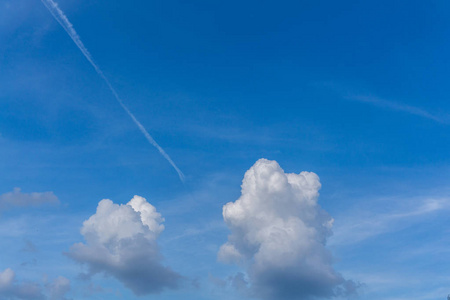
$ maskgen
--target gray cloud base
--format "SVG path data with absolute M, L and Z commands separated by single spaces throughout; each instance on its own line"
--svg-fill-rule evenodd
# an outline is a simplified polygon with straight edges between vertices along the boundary
M 264 299 L 313 299 L 349 295 L 356 290 L 357 284 L 350 280 L 346 280 L 332 268 L 333 257 L 325 247 L 327 238 L 332 234 L 333 219 L 317 204 L 321 184 L 317 175 L 311 172 L 302 172 L 298 174 L 289 174 L 284 172 L 276 161 L 260 159 L 246 172 L 242 184 L 241 197 L 234 202 L 227 203 L 223 208 L 223 217 L 231 232 L 226 243 L 219 249 L 218 258 L 221 262 L 234 263 L 246 268 L 248 279 L 241 276 L 233 281 L 233 285 L 238 285 L 241 291 L 246 287 L 245 293 Z

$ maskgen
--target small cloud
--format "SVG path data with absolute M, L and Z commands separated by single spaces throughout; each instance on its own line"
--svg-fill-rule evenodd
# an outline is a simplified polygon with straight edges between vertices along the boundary
M 39 284 L 31 282 L 24 282 L 26 283 L 17 282 L 15 273 L 12 269 L 8 268 L 1 272 L 0 273 L 0 299 L 9 300 L 70 300 L 64 297 L 70 290 L 70 280 L 61 276 L 46 285 L 45 294 L 43 291 L 43 287 Z M 44 278 L 44 283 L 48 280 L 46 276 Z
M 34 258 L 30 261 L 26 261 L 21 263 L 20 266 L 25 267 L 23 266 L 36 265 L 37 263 L 37 259 Z
M 9 268 L 0 273 L 0 299 L 9 299 L 32 300 L 43 300 L 46 298 L 42 293 L 42 289 L 38 284 L 32 283 L 17 283 L 15 276 L 15 272 Z
M 284 172 L 276 161 L 260 159 L 245 173 L 241 188 L 241 197 L 234 202 L 227 203 L 223 208 L 223 217 L 231 232 L 226 243 L 219 250 L 218 259 L 223 262 L 234 263 L 245 267 L 247 274 L 239 273 L 227 281 L 241 293 L 264 299 L 306 299 L 329 298 L 337 296 L 347 296 L 355 292 L 358 284 L 346 279 L 332 268 L 333 258 L 325 246 L 327 238 L 331 236 L 333 220 L 317 203 L 321 185 L 318 176 L 311 172 L 302 172 L 298 174 Z
M 94 285 L 91 281 L 85 288 L 84 286 L 83 292 L 83 296 L 85 297 L 89 297 L 95 294 L 97 294 L 104 293 L 105 291 L 101 286 L 97 285 Z
M 100 273 L 111 275 L 120 281 L 137 295 L 144 295 L 154 293 L 159 293 L 165 289 L 173 289 L 177 288 L 182 277 L 177 273 L 162 264 L 162 256 L 159 251 L 157 240 L 160 233 L 164 230 L 163 219 L 153 206 L 140 196 L 136 196 L 125 205 L 114 204 L 111 200 L 105 199 L 99 202 L 96 213 L 83 223 L 81 233 L 87 242 L 74 244 L 67 255 L 71 258 L 80 263 L 87 265 L 89 270 L 85 277 Z
M 37 248 L 34 243 L 33 243 L 29 240 L 25 239 L 24 242 L 25 244 L 21 250 L 21 251 L 25 252 L 34 253 L 38 252 Z
M 16 188 L 11 192 L 5 193 L 0 196 L 0 210 L 8 209 L 14 207 L 19 207 L 40 206 L 46 204 L 50 204 L 55 205 L 59 204 L 59 200 L 56 195 L 52 192 L 44 192 L 22 193 L 20 188 Z
M 64 296 L 70 291 L 71 287 L 70 280 L 64 277 L 60 276 L 59 277 L 52 281 L 47 287 L 49 296 L 49 300 L 69 300 Z
M 241 273 L 243 272 L 238 272 L 236 275 L 229 278 L 231 285 L 234 289 L 242 293 L 248 293 L 248 289 L 249 285 L 248 281 L 245 278 L 245 274 Z

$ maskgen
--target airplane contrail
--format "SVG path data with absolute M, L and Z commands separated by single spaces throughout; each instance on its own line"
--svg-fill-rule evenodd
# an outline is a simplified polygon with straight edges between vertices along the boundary
M 178 174 L 180 180 L 184 182 L 184 175 L 164 150 L 152 137 L 123 102 L 110 82 L 103 72 L 94 61 L 92 56 L 83 43 L 72 25 L 64 13 L 59 7 L 57 3 L 52 0 L 41 0 L 41 1 L 51 13 L 55 19 L 63 28 L 98 74 L 105 82 L 115 98 L 143 134 L 150 144 L 157 148 L 160 153 L 172 166 Z

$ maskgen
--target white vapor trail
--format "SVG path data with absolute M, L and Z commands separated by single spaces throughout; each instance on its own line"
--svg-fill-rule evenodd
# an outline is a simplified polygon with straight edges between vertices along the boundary
M 55 19 L 63 28 L 74 42 L 76 45 L 98 74 L 105 82 L 115 98 L 121 106 L 137 126 L 149 143 L 156 147 L 161 154 L 172 166 L 178 174 L 180 180 L 184 182 L 184 175 L 164 150 L 152 137 L 123 102 L 112 85 L 103 72 L 94 61 L 90 53 L 84 45 L 74 28 L 64 13 L 59 7 L 57 3 L 52 0 L 41 0 L 41 1 L 51 13 Z

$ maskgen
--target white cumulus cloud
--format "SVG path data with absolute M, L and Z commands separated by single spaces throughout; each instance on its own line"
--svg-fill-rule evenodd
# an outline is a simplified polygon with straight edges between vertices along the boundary
M 163 219 L 153 206 L 140 196 L 136 196 L 124 205 L 115 204 L 110 199 L 105 199 L 99 202 L 96 213 L 83 223 L 81 232 L 87 243 L 78 243 L 72 246 L 68 255 L 76 261 L 88 265 L 89 275 L 103 273 L 113 276 L 133 291 L 137 295 L 142 295 L 161 292 L 165 288 L 176 288 L 180 282 L 181 276 L 161 263 L 162 257 L 158 248 L 157 239 L 160 233 L 164 230 Z
M 231 232 L 226 243 L 219 249 L 218 258 L 221 262 L 235 263 L 246 268 L 248 279 L 247 291 L 253 295 L 265 299 L 311 299 L 319 297 L 329 297 L 352 293 L 357 285 L 352 281 L 346 280 L 332 267 L 333 257 L 326 247 L 327 238 L 332 234 L 333 220 L 317 203 L 321 186 L 318 175 L 311 172 L 302 172 L 298 174 L 285 173 L 276 161 L 260 159 L 246 172 L 242 183 L 240 199 L 227 203 L 223 208 L 223 218 Z

